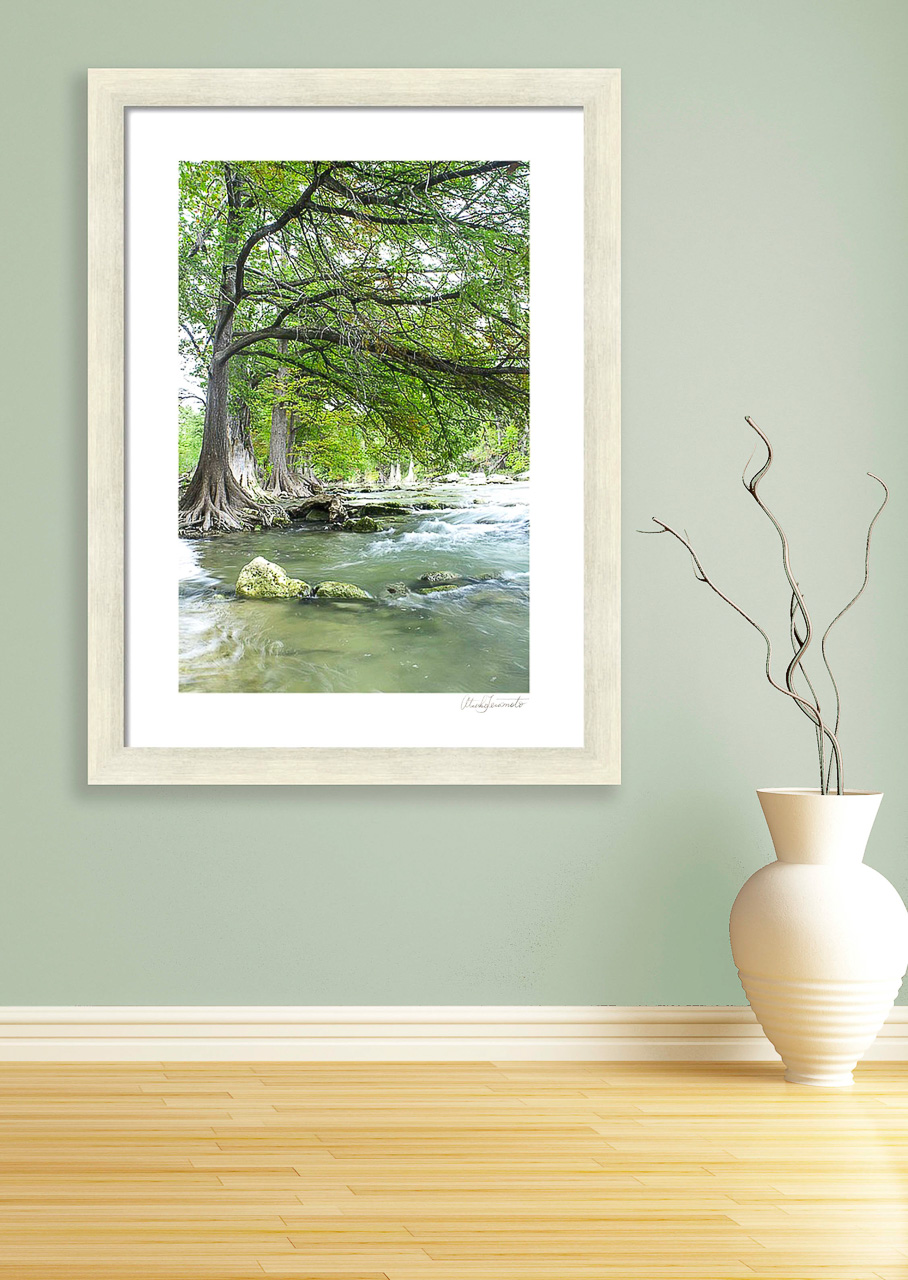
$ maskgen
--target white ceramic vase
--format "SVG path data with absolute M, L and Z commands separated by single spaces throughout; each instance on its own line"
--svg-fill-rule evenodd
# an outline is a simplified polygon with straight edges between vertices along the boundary
M 787 1066 L 785 1080 L 803 1085 L 850 1086 L 853 1068 L 874 1040 L 894 1002 L 908 963 L 908 914 L 895 888 L 881 875 L 862 863 L 865 847 L 883 795 L 851 792 L 841 796 L 796 789 L 770 789 L 757 791 L 778 860 L 761 868 L 744 884 L 731 910 L 730 931 L 733 955 L 748 1000 L 765 1033 Z

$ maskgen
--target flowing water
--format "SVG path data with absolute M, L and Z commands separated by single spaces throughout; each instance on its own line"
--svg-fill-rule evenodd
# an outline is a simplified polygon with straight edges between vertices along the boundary
M 391 529 L 380 533 L 353 533 L 297 521 L 288 529 L 235 533 L 207 540 L 181 541 L 180 622 L 180 689 L 185 692 L 405 692 L 519 693 L 529 690 L 529 484 L 434 486 L 429 496 L 451 506 L 411 515 L 380 517 Z M 241 567 L 260 555 L 310 584 L 333 580 L 355 584 L 376 598 L 368 601 L 238 599 L 233 590 Z M 436 594 L 389 597 L 385 589 L 393 583 L 415 584 L 424 574 L 447 570 L 464 577 L 499 576 Z M 369 501 L 408 501 L 408 491 L 364 495 Z

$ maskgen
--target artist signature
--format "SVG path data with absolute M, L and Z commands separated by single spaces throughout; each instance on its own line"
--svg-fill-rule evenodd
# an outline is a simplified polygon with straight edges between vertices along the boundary
M 528 699 L 519 695 L 495 695 L 489 694 L 478 697 L 471 695 L 467 695 L 462 698 L 460 707 L 461 711 L 470 710 L 482 714 L 491 710 L 506 709 L 519 709 L 526 705 Z

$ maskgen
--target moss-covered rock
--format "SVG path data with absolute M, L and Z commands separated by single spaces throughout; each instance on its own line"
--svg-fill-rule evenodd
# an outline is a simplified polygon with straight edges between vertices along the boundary
M 386 594 L 390 596 L 396 597 L 405 595 L 409 593 L 409 588 L 406 583 L 402 582 L 389 584 L 386 589 Z
M 353 520 L 349 521 L 342 527 L 346 530 L 363 533 L 373 533 L 385 531 L 388 526 L 369 516 L 361 516 Z
M 344 600 L 350 600 L 373 599 L 371 595 L 361 588 L 352 584 L 330 581 L 319 584 L 315 589 L 315 595 L 320 598 L 324 598 Z
M 303 581 L 291 578 L 282 567 L 261 557 L 257 557 L 242 568 L 239 574 L 236 585 L 236 596 L 253 599 L 289 599 L 307 595 L 311 592 L 309 585 Z
M 364 516 L 377 517 L 391 517 L 412 514 L 413 508 L 411 504 L 399 501 L 389 500 L 390 501 L 359 503 L 351 506 L 351 513 L 357 518 Z
M 458 590 L 462 583 L 453 583 L 449 584 L 441 584 L 424 586 L 417 589 L 417 593 L 421 595 L 426 595 L 439 593 Z
M 438 571 L 422 575 L 419 581 L 429 585 L 435 585 L 451 583 L 457 583 L 463 581 L 462 575 L 447 571 Z

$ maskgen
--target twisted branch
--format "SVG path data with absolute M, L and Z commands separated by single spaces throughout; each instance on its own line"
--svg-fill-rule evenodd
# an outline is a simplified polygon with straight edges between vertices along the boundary
M 890 494 L 887 486 L 883 480 L 872 472 L 867 475 L 881 485 L 884 493 L 883 500 L 870 522 L 865 541 L 864 574 L 862 583 L 858 591 L 830 622 L 821 638 L 821 650 L 822 658 L 834 690 L 836 710 L 835 721 L 835 733 L 838 734 L 840 724 L 841 708 L 839 689 L 829 662 L 826 648 L 828 636 L 835 625 L 851 608 L 861 596 L 866 588 L 869 580 L 869 564 L 871 540 L 875 524 L 888 503 Z M 827 792 L 831 781 L 832 761 L 830 761 L 829 770 L 826 781 Z M 837 776 L 837 787 L 841 786 L 841 779 Z
M 803 645 L 804 637 L 800 635 L 797 625 L 797 602 L 793 593 L 790 600 L 789 617 L 789 632 L 793 651 L 797 653 L 799 646 Z M 825 762 L 825 739 L 818 726 L 815 726 L 819 766 L 820 784 L 820 790 L 823 791 L 826 773 Z M 815 706 L 819 707 L 819 699 L 805 667 L 802 665 L 801 670 L 810 692 Z
M 841 717 L 840 693 L 828 658 L 827 641 L 833 627 L 852 607 L 865 591 L 869 580 L 870 545 L 876 522 L 889 501 L 889 489 L 880 477 L 870 472 L 866 473 L 881 485 L 884 493 L 883 500 L 870 521 L 865 541 L 864 576 L 858 591 L 829 623 L 821 639 L 821 655 L 834 692 L 836 709 L 834 727 L 830 728 L 823 717 L 819 697 L 804 665 L 804 657 L 813 637 L 813 628 L 803 594 L 791 568 L 790 545 L 781 524 L 759 493 L 759 486 L 773 463 L 773 449 L 768 438 L 750 417 L 744 419 L 766 448 L 766 460 L 748 481 L 747 474 L 753 454 L 744 469 L 741 482 L 776 530 L 781 543 L 783 569 L 791 592 L 789 608 L 789 634 L 793 655 L 786 669 L 783 686 L 772 675 L 773 645 L 768 634 L 756 620 L 718 588 L 706 572 L 685 531 L 683 535 L 656 517 L 651 518 L 658 529 L 639 531 L 650 533 L 669 533 L 689 551 L 696 580 L 705 584 L 756 630 L 762 638 L 766 649 L 765 674 L 772 687 L 792 700 L 814 727 L 817 743 L 821 794 L 828 794 L 831 786 L 833 765 L 836 773 L 836 793 L 844 795 L 843 759 L 838 739 Z M 806 683 L 811 698 L 803 697 L 794 686 L 799 673 Z M 827 740 L 831 751 L 827 768 L 826 755 Z
M 750 480 L 746 480 L 746 467 L 742 480 L 744 486 L 777 531 L 782 547 L 783 568 L 804 624 L 804 635 L 799 641 L 785 674 L 786 687 L 791 691 L 795 674 L 802 665 L 804 655 L 811 642 L 813 629 L 807 608 L 791 568 L 790 557 L 790 548 L 787 537 L 780 523 L 758 492 L 759 484 L 771 468 L 774 456 L 770 441 L 750 417 L 745 415 L 745 420 L 762 441 L 767 451 L 766 461 Z M 816 710 L 822 719 L 820 709 L 817 703 Z
M 653 523 L 659 527 L 655 530 L 639 530 L 644 533 L 669 533 L 686 548 L 691 557 L 698 581 L 704 583 L 757 631 L 763 639 L 766 649 L 765 672 L 767 679 L 772 687 L 795 702 L 814 724 L 817 731 L 828 738 L 834 757 L 840 759 L 839 745 L 834 734 L 823 721 L 815 706 L 792 689 L 777 682 L 772 673 L 772 643 L 768 634 L 757 621 L 716 586 L 707 573 L 688 539 L 663 521 L 652 516 Z

